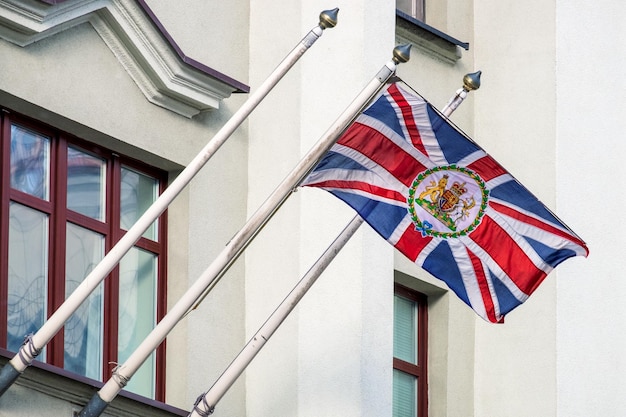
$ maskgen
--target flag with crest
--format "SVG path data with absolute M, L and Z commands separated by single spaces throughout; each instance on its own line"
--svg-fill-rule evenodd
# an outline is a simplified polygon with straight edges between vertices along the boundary
M 396 82 L 387 88 L 361 113 L 301 185 L 323 188 L 348 204 L 385 239 L 411 260 L 442 281 L 484 319 L 491 322 L 501 322 L 506 314 L 525 301 L 556 266 L 569 257 L 589 254 L 585 243 L 553 214 L 542 203 L 471 139 L 452 125 L 429 103 L 419 96 L 405 91 Z

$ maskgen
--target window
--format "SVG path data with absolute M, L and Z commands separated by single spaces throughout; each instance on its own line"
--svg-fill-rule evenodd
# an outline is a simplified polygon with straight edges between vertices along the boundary
M 393 417 L 426 417 L 428 404 L 427 397 L 427 379 L 426 375 L 427 345 L 427 307 L 425 295 L 396 284 L 394 299 L 394 339 L 393 348 L 394 352 L 393 365 Z
M 0 346 L 14 352 L 18 351 L 26 335 L 36 332 L 44 322 L 63 302 L 162 191 L 166 178 L 165 173 L 48 127 L 10 113 L 3 113 L 1 126 L 0 169 L 0 314 Z M 112 272 L 70 318 L 37 359 L 93 379 L 108 381 L 113 363 L 123 363 L 164 314 L 165 306 L 156 302 L 165 298 L 166 243 L 165 216 L 161 216 L 146 232 Z M 163 345 L 138 371 L 125 389 L 156 400 L 164 400 L 164 349 Z
M 396 0 L 396 8 L 402 12 L 415 19 L 420 21 L 424 21 L 425 17 L 424 0 Z

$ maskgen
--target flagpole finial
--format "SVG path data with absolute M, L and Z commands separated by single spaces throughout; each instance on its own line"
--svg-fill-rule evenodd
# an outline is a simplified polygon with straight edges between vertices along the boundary
M 458 89 L 456 94 L 443 109 L 442 112 L 445 116 L 449 116 L 459 105 L 467 96 L 470 91 L 477 90 L 480 86 L 480 82 L 481 70 L 474 73 L 470 73 L 466 74 L 463 78 L 463 87 Z
M 320 28 L 324 29 L 331 28 L 335 27 L 337 23 L 337 17 L 339 8 L 335 8 L 331 10 L 325 10 L 321 12 L 319 17 L 320 21 L 319 24 Z
M 466 74 L 463 79 L 463 83 L 465 91 L 470 91 L 477 90 L 480 86 L 481 82 L 480 81 L 481 71 L 476 71 L 478 72 L 470 73 Z
M 403 45 L 399 45 L 394 48 L 393 53 L 393 60 L 396 64 L 408 62 L 410 58 L 410 50 L 412 45 L 410 44 L 405 44 Z

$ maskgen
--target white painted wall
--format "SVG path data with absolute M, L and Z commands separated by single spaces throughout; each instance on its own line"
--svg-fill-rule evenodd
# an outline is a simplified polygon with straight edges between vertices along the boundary
M 172 1 L 164 0 L 146 0 L 146 2 L 185 54 L 197 61 L 246 84 L 248 80 L 248 57 L 249 35 L 248 31 L 250 0 L 230 0 L 226 2 L 198 0 L 185 0 L 184 7 L 176 7 L 172 9 Z
M 625 261 L 623 255 L 625 226 L 620 221 L 619 209 L 609 215 L 610 207 L 619 207 L 624 199 L 614 190 L 625 173 L 624 158 L 626 154 L 623 137 L 626 126 L 624 115 L 626 111 L 626 81 L 623 71 L 626 60 L 626 54 L 621 46 L 626 39 L 626 33 L 621 23 L 626 17 L 625 3 L 602 0 L 590 6 L 579 1 L 557 1 L 557 46 L 556 61 L 558 86 L 557 91 L 557 207 L 561 215 L 588 244 L 590 251 L 589 259 L 578 259 L 561 265 L 557 283 L 557 377 L 559 417 L 606 416 L 614 417 L 626 415 L 626 398 L 623 394 L 626 383 L 626 361 L 623 354 L 626 349 L 626 308 L 622 298 L 626 291 L 624 276 Z
M 483 70 L 483 85 L 475 97 L 475 137 L 484 148 L 550 208 L 555 209 L 556 177 L 555 155 L 557 151 L 556 138 L 556 76 L 555 72 L 556 24 L 554 1 L 505 2 L 490 0 L 476 0 L 474 4 L 475 22 L 474 53 L 476 66 Z M 475 372 L 475 416 L 556 416 L 556 274 L 551 274 L 525 304 L 508 315 L 503 325 L 493 325 L 480 321 L 476 323 Z
M 299 357 L 298 366 L 300 377 L 299 416 L 372 416 L 389 415 L 391 408 L 391 329 L 393 282 L 391 248 L 367 227 L 363 227 L 323 275 L 302 303 L 299 319 Z M 339 23 L 321 48 L 303 66 L 303 80 L 319 78 L 321 86 L 312 89 L 303 83 L 303 115 L 301 127 L 301 152 L 308 150 L 313 144 L 391 57 L 394 41 L 393 37 L 394 15 L 384 1 L 351 1 L 337 2 L 340 9 Z M 321 190 L 302 190 L 300 276 L 304 273 L 355 214 L 344 204 Z M 318 2 L 308 2 L 306 9 L 312 14 L 318 6 Z
M 181 245 L 171 244 L 171 262 L 177 263 L 170 270 L 169 304 L 173 305 L 211 263 L 246 220 L 247 157 L 247 122 L 244 122 L 191 183 L 187 192 L 188 204 L 187 218 L 172 226 L 170 234 L 176 239 L 188 238 Z M 168 340 L 168 402 L 185 409 L 192 407 L 197 396 L 208 390 L 245 344 L 244 323 L 244 261 L 240 260 L 235 263 L 209 294 L 199 308 L 181 322 Z M 174 40 L 188 57 L 253 87 L 248 78 L 248 25 L 249 5 L 247 1 L 212 2 L 200 1 L 186 2 L 185 6 L 172 9 L 170 1 L 148 0 L 148 4 Z M 194 145 L 194 152 L 198 152 L 243 104 L 248 94 L 235 94 L 222 102 L 219 110 L 203 113 L 187 123 L 197 128 L 191 135 Z M 218 405 L 233 415 L 246 415 L 245 381 L 241 379 L 229 391 Z M 178 268 L 177 261 L 181 246 L 187 251 L 188 265 Z
M 624 385 L 624 362 L 621 358 L 626 342 L 622 334 L 624 312 L 619 297 L 625 291 L 620 279 L 621 248 L 620 243 L 621 227 L 619 222 L 598 221 L 597 206 L 588 202 L 603 200 L 620 176 L 623 152 L 619 136 L 624 127 L 622 114 L 626 106 L 622 94 L 624 83 L 620 68 L 624 65 L 624 52 L 613 46 L 624 40 L 624 32 L 619 23 L 626 15 L 626 8 L 621 4 L 605 1 L 588 7 L 579 2 L 522 2 L 476 1 L 476 61 L 485 71 L 483 88 L 477 96 L 476 131 L 482 144 L 536 194 L 588 243 L 591 253 L 588 259 L 574 258 L 559 266 L 526 304 L 515 311 L 505 325 L 493 327 L 480 323 L 477 332 L 476 375 L 476 415 L 621 416 L 626 412 L 626 404 L 621 393 Z
M 248 369 L 246 379 L 248 416 L 372 416 L 389 415 L 391 404 L 391 329 L 393 282 L 391 248 L 377 236 L 364 228 L 325 273 Z M 251 6 L 251 84 L 268 72 L 301 37 L 317 24 L 317 16 L 323 8 L 340 7 L 339 22 L 336 28 L 327 30 L 282 82 L 277 91 L 250 120 L 250 210 L 254 210 L 319 138 L 366 84 L 391 57 L 394 21 L 393 9 L 380 2 L 341 1 L 326 6 L 313 1 L 299 2 L 280 1 Z M 246 271 L 247 333 L 252 334 L 354 214 L 347 207 L 319 190 L 302 190 L 291 197 L 253 243 L 246 254 Z

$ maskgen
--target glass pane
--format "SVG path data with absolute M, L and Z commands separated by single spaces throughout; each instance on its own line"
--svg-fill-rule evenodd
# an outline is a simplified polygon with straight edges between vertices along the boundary
M 104 220 L 105 184 L 105 164 L 104 160 L 90 155 L 76 149 L 69 147 L 68 151 L 67 208 L 100 221 Z
M 424 21 L 424 0 L 396 0 L 396 8 L 402 12 L 420 21 Z
M 8 337 L 7 348 L 12 351 L 17 352 L 22 344 L 26 335 L 36 332 L 43 324 L 46 317 L 47 303 L 48 245 L 48 215 L 15 203 L 10 203 L 9 238 L 8 315 Z M 45 354 L 41 353 L 38 359 L 45 360 Z
M 10 179 L 11 187 L 34 196 L 41 199 L 48 200 L 49 195 L 50 151 L 50 140 L 46 137 L 12 124 L 11 129 L 10 174 Z
M 394 300 L 394 357 L 417 365 L 417 304 L 413 301 L 395 295 Z
M 133 226 L 138 219 L 150 206 L 155 201 L 158 196 L 158 180 L 130 169 L 123 167 L 121 174 L 122 178 L 121 185 L 121 227 L 126 230 Z M 142 236 L 152 240 L 157 241 L 157 224 L 156 220 Z
M 132 353 L 151 331 L 156 323 L 157 258 L 154 254 L 133 247 L 120 263 L 119 306 L 119 332 L 118 361 L 123 364 Z M 137 371 L 126 387 L 128 390 L 147 397 L 154 398 L 155 374 L 155 354 L 153 353 Z
M 102 377 L 103 328 L 103 282 L 96 289 L 68 320 L 65 326 L 64 341 L 65 345 L 64 368 L 76 373 L 98 380 Z M 104 253 L 104 239 L 101 235 L 68 222 L 67 227 L 66 284 L 65 292 L 66 298 L 70 295 L 102 258 Z
M 415 417 L 417 409 L 417 378 L 396 369 L 393 369 L 393 417 Z

